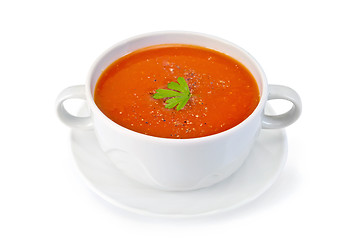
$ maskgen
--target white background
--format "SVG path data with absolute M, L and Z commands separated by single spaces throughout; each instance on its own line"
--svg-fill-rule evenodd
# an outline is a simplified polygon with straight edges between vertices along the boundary
M 0 239 L 330 239 L 360 239 L 360 233 L 360 153 L 359 127 L 360 9 L 356 1 L 225 1 L 134 1 L 0 1 L 0 110 L 1 114 L 0 135 L 1 144 L 0 175 Z M 212 216 L 186 219 L 173 219 L 137 215 L 114 207 L 89 190 L 76 169 L 70 146 L 70 130 L 57 119 L 54 108 L 55 97 L 64 87 L 84 83 L 91 64 L 103 51 L 117 42 L 135 35 L 158 30 L 186 30 L 206 33 L 226 39 L 246 49 L 257 59 L 264 69 L 270 83 L 287 85 L 298 91 L 303 101 L 303 113 L 298 122 L 287 128 L 289 151 L 287 163 L 282 174 L 270 190 L 253 202 L 233 211 Z

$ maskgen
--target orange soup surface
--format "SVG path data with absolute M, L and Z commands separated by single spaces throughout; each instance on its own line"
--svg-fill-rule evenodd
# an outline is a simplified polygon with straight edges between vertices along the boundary
M 259 89 L 253 76 L 243 65 L 234 59 L 222 53 L 209 49 L 191 45 L 168 44 L 149 47 L 135 51 L 115 61 L 101 74 L 95 87 L 94 98 L 96 104 L 107 117 L 121 126 L 140 133 L 163 138 L 196 138 L 215 134 L 231 128 L 239 124 L 251 114 L 259 103 Z M 178 77 L 184 77 L 189 87 L 191 96 L 184 108 L 178 111 L 174 108 L 170 109 L 165 108 L 166 99 L 156 99 L 152 97 L 158 89 L 167 89 L 168 82 L 177 82 Z

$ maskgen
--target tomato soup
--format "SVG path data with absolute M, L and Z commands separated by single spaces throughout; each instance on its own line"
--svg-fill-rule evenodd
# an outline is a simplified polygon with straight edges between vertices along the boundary
M 95 87 L 94 98 L 96 104 L 105 115 L 117 124 L 136 132 L 153 136 L 167 138 L 181 138 L 181 139 L 202 137 L 222 132 L 239 124 L 252 113 L 259 103 L 259 89 L 255 79 L 246 67 L 234 59 L 222 53 L 209 49 L 197 46 L 177 44 L 167 44 L 144 48 L 131 53 L 115 61 L 101 74 Z M 191 94 L 190 98 L 184 107 L 180 110 L 164 108 L 166 99 L 153 99 L 157 89 L 168 89 L 167 85 L 171 82 L 177 82 L 178 77 L 183 77 L 187 83 Z

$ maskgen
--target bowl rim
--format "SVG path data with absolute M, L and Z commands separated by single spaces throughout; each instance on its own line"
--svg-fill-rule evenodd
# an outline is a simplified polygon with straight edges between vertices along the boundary
M 97 115 L 114 131 L 125 136 L 135 138 L 135 140 L 152 141 L 161 143 L 174 144 L 182 143 L 183 144 L 191 144 L 199 142 L 213 141 L 230 135 L 242 128 L 244 128 L 259 114 L 263 114 L 263 110 L 268 97 L 268 85 L 266 76 L 262 68 L 255 58 L 242 48 L 235 44 L 221 38 L 211 35 L 197 32 L 185 31 L 156 31 L 134 36 L 121 41 L 115 44 L 102 53 L 96 60 L 91 67 L 86 80 L 85 87 L 85 93 L 88 105 L 93 115 Z M 130 42 L 146 38 L 164 36 L 172 36 L 180 35 L 205 38 L 235 48 L 243 54 L 257 70 L 260 76 L 261 86 L 258 85 L 261 95 L 259 103 L 255 109 L 245 120 L 233 127 L 221 132 L 211 135 L 193 138 L 187 138 L 183 139 L 158 137 L 144 134 L 126 128 L 114 122 L 103 113 L 94 102 L 93 95 L 91 89 L 91 84 L 92 76 L 97 66 L 101 64 L 104 58 L 110 54 L 115 49 Z M 199 46 L 207 48 L 206 46 L 198 45 Z

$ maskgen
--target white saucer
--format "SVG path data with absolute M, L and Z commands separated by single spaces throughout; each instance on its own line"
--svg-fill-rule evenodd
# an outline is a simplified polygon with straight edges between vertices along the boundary
M 91 189 L 107 201 L 123 209 L 144 214 L 175 216 L 187 216 L 211 214 L 239 207 L 254 200 L 270 188 L 279 175 L 286 161 L 287 155 L 287 140 L 285 130 L 262 130 L 258 139 L 252 151 L 243 166 L 229 178 L 222 182 L 208 188 L 186 192 L 171 192 L 158 190 L 145 186 L 130 179 L 122 174 L 107 158 L 98 145 L 94 132 L 90 130 L 72 130 L 71 139 L 72 148 L 78 168 Z

